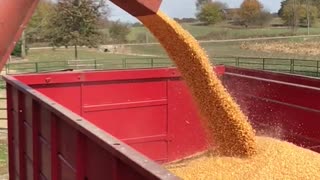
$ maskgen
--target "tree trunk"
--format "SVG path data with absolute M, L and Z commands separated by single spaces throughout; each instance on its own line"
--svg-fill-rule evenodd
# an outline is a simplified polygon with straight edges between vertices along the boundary
M 77 45 L 73 46 L 75 47 L 75 60 L 78 60 L 78 52 Z

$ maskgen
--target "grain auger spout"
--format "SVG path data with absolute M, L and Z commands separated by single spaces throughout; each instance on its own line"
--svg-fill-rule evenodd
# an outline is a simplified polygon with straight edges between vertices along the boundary
M 31 18 L 38 4 L 39 0 L 6 0 L 4 1 L 0 1 L 0 71 L 2 70 L 6 63 L 9 57 L 20 37 L 27 24 Z M 154 14 L 157 12 L 161 4 L 162 0 L 110 0 L 115 4 L 132 15 L 136 17 Z
M 145 16 L 157 13 L 159 9 L 162 2 L 162 0 L 111 0 L 111 2 L 112 2 L 130 14 L 135 17 Z

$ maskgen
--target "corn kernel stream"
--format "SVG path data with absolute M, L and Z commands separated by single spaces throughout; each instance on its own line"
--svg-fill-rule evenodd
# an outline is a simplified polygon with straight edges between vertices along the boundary
M 178 24 L 160 11 L 157 14 L 138 17 L 138 18 L 154 35 L 162 45 L 171 59 L 173 60 L 182 76 L 187 84 L 194 98 L 195 102 L 197 102 L 203 120 L 202 123 L 206 130 L 208 137 L 209 144 L 213 144 L 214 139 L 216 147 L 222 155 L 245 157 L 255 154 L 256 150 L 255 132 L 249 123 L 246 116 L 242 112 L 237 104 L 235 103 L 222 84 L 215 73 L 207 55 L 194 38 Z

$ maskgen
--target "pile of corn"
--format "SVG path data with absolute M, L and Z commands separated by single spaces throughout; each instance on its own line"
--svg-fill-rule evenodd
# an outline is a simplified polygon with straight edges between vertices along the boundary
M 284 180 L 293 179 L 297 180 L 316 179 L 320 179 L 320 154 L 301 148 L 289 143 L 273 139 L 274 138 L 259 137 L 257 140 L 257 154 L 249 158 L 242 159 L 240 158 L 216 156 L 212 154 L 206 154 L 197 158 L 174 163 L 167 166 L 167 169 L 178 176 L 186 180 L 199 180 L 197 179 L 205 180 L 227 179 L 262 180 L 279 179 Z
M 214 72 L 207 55 L 194 38 L 179 25 L 161 12 L 156 13 L 158 14 L 139 17 L 138 18 L 155 36 L 160 42 L 176 65 L 182 75 L 199 107 L 200 112 L 203 118 L 203 124 L 208 133 L 209 144 L 213 144 L 213 139 L 215 140 L 214 144 L 218 146 L 219 152 L 224 155 L 237 156 L 250 156 L 254 154 L 256 149 L 255 134 L 245 115 L 241 111 L 238 105 L 233 100 L 224 87 Z

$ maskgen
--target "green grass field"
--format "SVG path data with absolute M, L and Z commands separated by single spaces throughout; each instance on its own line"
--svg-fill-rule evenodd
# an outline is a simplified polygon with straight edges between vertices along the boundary
M 73 61 L 74 57 L 74 52 L 72 48 L 68 49 L 58 49 L 54 50 L 50 49 L 34 50 L 30 50 L 28 56 L 28 61 L 21 63 L 14 63 L 7 65 L 7 71 L 9 74 L 16 73 L 28 73 L 48 71 L 55 71 L 65 69 L 118 69 L 137 68 L 160 67 L 165 67 L 172 64 L 164 50 L 160 45 L 140 45 L 134 46 L 128 45 L 126 47 L 126 51 L 136 54 L 141 54 L 141 56 L 137 55 L 129 55 L 106 53 L 93 49 L 79 48 L 79 58 L 82 61 Z M 270 53 L 243 49 L 239 48 L 242 42 L 212 42 L 210 43 L 201 43 L 201 46 L 205 49 L 211 60 L 215 63 L 217 57 L 247 57 L 270 58 L 300 59 L 315 60 L 320 60 L 318 56 L 313 56 L 279 53 Z M 270 40 L 268 41 L 294 42 L 319 41 L 320 38 L 299 38 L 280 40 Z M 150 54 L 156 57 L 144 57 L 143 54 Z M 254 41 L 250 43 L 260 42 L 258 41 Z M 164 58 L 155 58 L 159 56 Z M 217 63 L 223 63 L 221 60 Z
M 60 49 L 54 50 L 50 49 L 32 50 L 28 53 L 27 61 L 17 62 L 7 64 L 7 73 L 11 74 L 20 73 L 30 73 L 48 71 L 54 71 L 66 69 L 74 69 L 78 70 L 83 69 L 115 69 L 138 68 L 142 68 L 151 66 L 154 67 L 160 67 L 167 66 L 169 62 L 168 58 L 147 57 L 136 55 L 126 55 L 106 53 L 100 52 L 96 50 L 92 49 L 87 49 L 83 48 L 79 50 L 79 60 L 74 60 L 74 51 L 71 49 Z
M 8 162 L 7 164 L 8 160 L 8 150 L 7 143 L 2 140 L 1 139 L 0 146 L 0 175 L 3 175 L 8 173 Z
M 71 47 L 70 49 L 58 49 L 54 50 L 50 49 L 32 50 L 29 51 L 27 59 L 30 61 L 60 61 L 73 60 L 74 58 L 74 51 Z M 90 49 L 83 48 L 79 49 L 78 54 L 79 59 L 108 59 L 119 60 L 125 58 L 133 58 L 138 56 L 125 55 L 117 54 L 112 54 L 108 53 L 100 52 L 95 49 Z
M 193 36 L 198 37 L 202 36 L 203 35 L 208 34 L 214 30 L 215 29 L 211 26 L 199 26 L 188 24 L 182 24 L 183 27 L 190 32 Z M 128 41 L 132 41 L 136 40 L 136 39 L 139 34 L 143 34 L 147 33 L 149 37 L 150 41 L 150 42 L 154 42 L 154 39 L 150 32 L 144 27 L 134 27 L 130 29 L 132 30 L 128 36 Z
M 159 67 L 168 66 L 171 62 L 164 50 L 160 45 L 141 45 L 135 46 L 127 45 L 126 50 L 127 54 L 139 54 L 137 56 L 122 54 L 115 54 L 100 52 L 95 49 L 91 49 L 79 48 L 79 58 L 83 61 L 70 61 L 74 59 L 74 53 L 73 48 L 52 50 L 53 49 L 30 50 L 28 56 L 28 62 L 21 64 L 10 64 L 8 67 L 8 73 L 33 72 L 48 71 L 66 69 L 70 68 L 75 69 L 119 69 L 134 68 Z M 230 25 L 225 22 L 212 26 L 203 26 L 195 24 L 182 24 L 183 27 L 198 39 L 203 39 L 207 40 L 212 39 L 231 39 L 257 37 L 264 37 L 290 35 L 291 30 L 287 28 L 275 28 L 270 26 L 265 28 L 250 28 L 246 29 Z M 250 57 L 273 58 L 302 59 L 319 60 L 319 57 L 315 56 L 300 55 L 281 53 L 269 53 L 243 49 L 239 48 L 242 42 L 212 42 L 208 43 L 201 43 L 201 45 L 214 63 L 216 57 Z M 129 41 L 134 41 L 139 34 L 148 33 L 151 38 L 153 36 L 143 27 L 133 27 L 128 37 Z M 272 40 L 275 41 L 285 41 L 289 42 L 306 41 L 304 38 L 294 38 L 296 39 L 278 40 Z M 315 27 L 311 28 L 311 34 L 320 34 L 320 28 Z M 299 28 L 296 34 L 307 34 L 307 28 Z M 275 18 L 271 24 L 282 24 L 281 19 Z M 156 58 L 144 57 L 145 54 L 152 55 L 164 58 Z M 311 38 L 307 41 L 313 40 L 319 41 L 320 38 Z
M 276 27 L 268 26 L 270 27 L 252 28 L 247 29 L 242 27 L 236 26 L 232 26 L 226 23 L 227 22 L 223 22 L 215 25 L 206 26 L 195 24 L 181 24 L 184 29 L 185 29 L 197 39 L 204 40 L 209 40 L 232 39 L 248 38 L 261 37 L 285 36 L 293 35 L 291 28 L 281 27 Z M 139 34 L 148 34 L 149 38 L 149 42 L 154 42 L 155 40 L 153 37 L 145 27 L 132 27 L 130 33 L 127 38 L 129 42 L 134 42 L 137 38 Z M 320 24 L 317 24 L 310 29 L 310 34 L 320 34 L 320 27 L 319 29 Z M 296 35 L 306 35 L 308 32 L 307 28 L 299 28 L 295 34 Z M 275 18 L 274 22 L 271 24 L 281 24 L 279 19 Z
M 205 50 L 211 59 L 214 59 L 214 57 L 231 57 L 229 56 L 237 57 L 241 56 L 242 57 L 261 57 L 276 58 L 301 59 L 320 60 L 320 58 L 317 56 L 302 55 L 283 53 L 271 53 L 241 49 L 240 46 L 242 42 L 212 42 L 208 43 L 202 43 L 200 44 Z M 140 45 L 138 46 L 128 46 L 131 52 L 139 54 L 140 53 L 152 54 L 159 56 L 167 57 L 167 56 L 163 48 L 159 45 Z M 315 41 L 319 41 L 320 38 L 315 38 L 313 37 L 308 39 L 300 38 L 289 39 L 281 40 L 268 40 L 271 41 L 292 42 Z M 262 41 L 253 41 L 250 43 L 260 42 Z
M 95 52 L 92 50 L 81 49 L 81 57 L 85 57 L 87 58 L 77 61 L 69 61 L 73 56 L 73 50 L 58 50 L 54 51 L 50 50 L 32 50 L 29 55 L 30 59 L 28 62 L 14 63 L 7 65 L 7 71 L 9 74 L 24 73 L 30 73 L 50 71 L 57 71 L 65 69 L 72 69 L 76 70 L 87 69 L 105 70 L 112 69 L 150 68 L 174 66 L 170 60 L 166 55 L 163 49 L 158 45 L 148 45 L 143 47 L 137 46 L 133 46 L 130 48 L 136 48 L 137 53 L 151 53 L 162 56 L 164 58 L 152 57 L 145 57 L 108 54 L 99 52 Z M 215 64 L 220 64 L 243 67 L 248 68 L 270 70 L 295 73 L 299 74 L 314 75 L 318 76 L 319 68 L 319 63 L 317 57 L 303 57 L 294 55 L 290 55 L 278 53 L 264 53 L 245 50 L 239 48 L 239 43 L 227 42 L 229 43 L 213 43 L 203 44 L 203 45 L 210 57 L 210 60 Z M 294 67 L 291 67 L 291 59 L 294 59 Z M 256 57 L 254 58 L 247 58 L 249 57 Z M 311 59 L 308 61 L 305 59 Z

